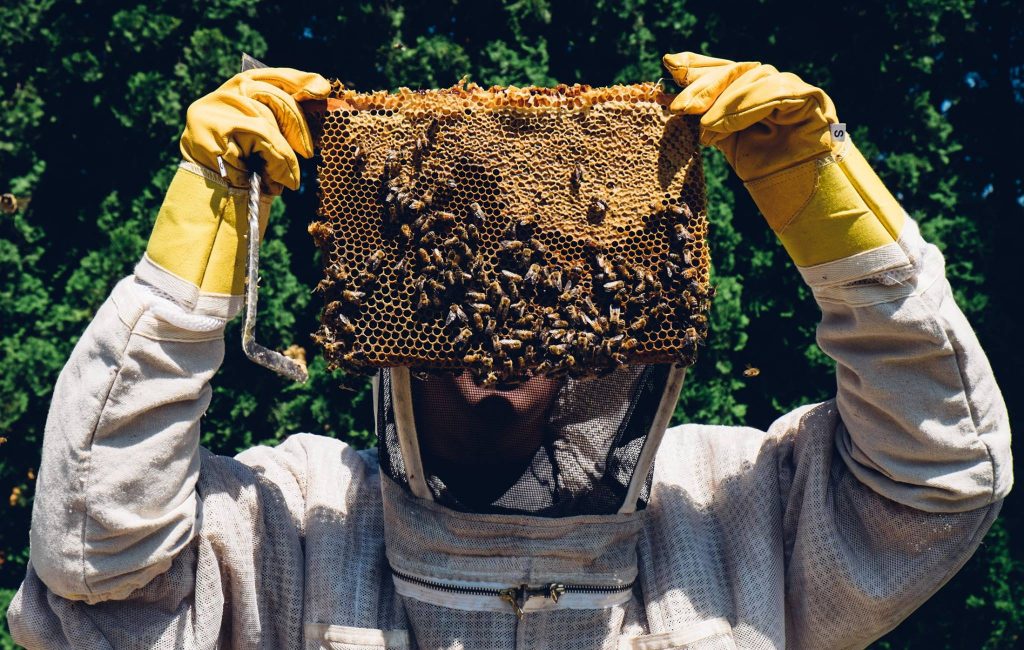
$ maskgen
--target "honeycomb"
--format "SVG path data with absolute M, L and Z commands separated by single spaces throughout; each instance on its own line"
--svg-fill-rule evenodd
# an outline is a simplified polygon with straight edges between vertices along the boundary
M 406 366 L 417 372 L 471 372 L 479 385 L 511 386 L 532 375 L 580 377 L 602 375 L 628 364 L 667 363 L 692 364 L 707 332 L 707 313 L 711 297 L 704 179 L 695 118 L 670 113 L 671 98 L 652 83 L 596 88 L 585 86 L 483 88 L 462 82 L 445 90 L 356 93 L 335 82 L 330 99 L 306 107 L 319 155 L 319 218 L 308 227 L 322 254 L 325 276 L 318 286 L 325 299 L 320 328 L 313 336 L 331 367 L 362 375 L 381 367 Z

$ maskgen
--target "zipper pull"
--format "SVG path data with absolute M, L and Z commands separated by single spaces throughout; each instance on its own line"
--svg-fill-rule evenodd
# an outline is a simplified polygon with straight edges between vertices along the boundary
M 501 599 L 509 603 L 519 620 L 522 621 L 524 617 L 524 612 L 518 601 L 518 594 L 520 590 L 516 588 L 507 588 L 499 591 L 499 595 Z
M 563 584 L 553 583 L 549 586 L 549 596 L 553 603 L 557 603 L 560 596 L 566 592 L 566 588 Z

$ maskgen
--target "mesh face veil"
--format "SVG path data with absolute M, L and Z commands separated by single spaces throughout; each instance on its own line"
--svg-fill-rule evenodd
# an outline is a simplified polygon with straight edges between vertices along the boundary
M 680 391 L 685 370 L 668 365 L 630 366 L 602 378 L 551 380 L 537 377 L 509 390 L 480 389 L 464 377 L 432 376 L 425 379 L 413 379 L 406 368 L 384 369 L 375 381 L 375 402 L 382 471 L 417 496 L 463 512 L 545 516 L 606 515 L 643 508 L 649 498 L 653 458 Z

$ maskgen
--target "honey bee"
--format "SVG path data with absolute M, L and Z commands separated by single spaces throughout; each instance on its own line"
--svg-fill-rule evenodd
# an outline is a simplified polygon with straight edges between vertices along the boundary
M 424 201 L 417 199 L 410 199 L 405 205 L 406 210 L 413 213 L 417 213 L 424 209 L 426 205 Z
M 488 358 L 487 356 L 479 353 L 470 353 L 463 356 L 463 362 L 468 365 L 484 365 Z
M 468 306 L 470 309 L 478 314 L 487 314 L 491 313 L 492 308 L 490 304 L 484 303 L 470 303 Z
M 509 308 L 511 304 L 511 299 L 507 296 L 502 296 L 499 302 L 497 309 L 497 315 L 503 320 L 507 317 Z
M 537 337 L 537 333 L 531 329 L 516 329 L 512 331 L 514 337 L 522 341 L 532 341 Z
M 369 272 L 374 273 L 379 269 L 384 257 L 383 251 L 378 249 L 366 258 L 365 264 L 366 268 Z
M 608 205 L 606 201 L 598 197 L 594 197 L 589 205 L 587 214 L 588 222 L 592 224 L 599 224 L 603 222 L 605 218 L 608 209 Z
M 473 334 L 472 330 L 464 327 L 455 338 L 455 342 L 456 349 L 463 350 L 469 343 L 472 338 Z
M 435 247 L 431 252 L 431 260 L 435 265 L 440 266 L 444 266 L 444 259 L 439 249 Z
M 486 216 L 481 207 L 479 203 L 474 202 L 469 205 L 469 213 L 471 218 L 478 224 L 482 224 L 486 221 Z
M 563 291 L 564 287 L 562 274 L 561 270 L 557 268 L 547 274 L 545 282 L 560 293 Z
M 515 252 L 521 250 L 523 246 L 523 242 L 516 240 L 504 240 L 500 242 L 500 244 L 502 249 L 508 252 Z
M 490 388 L 496 385 L 499 380 L 498 375 L 494 372 L 489 372 L 483 380 L 480 385 L 481 387 L 486 388 Z
M 387 153 L 385 161 L 384 170 L 386 178 L 394 178 L 398 176 L 401 170 L 401 156 L 399 152 L 390 149 Z
M 539 264 L 534 263 L 528 269 L 524 277 L 524 281 L 528 287 L 534 287 L 537 283 L 539 279 L 541 268 Z
M 638 332 L 646 328 L 648 322 L 646 317 L 641 316 L 633 320 L 628 329 L 632 332 Z
M 361 147 L 357 145 L 354 150 L 352 158 L 353 162 L 353 166 L 358 170 L 363 168 L 365 164 L 366 160 L 366 156 L 365 152 Z
M 471 324 L 474 330 L 478 332 L 482 332 L 485 328 L 485 324 L 483 318 L 480 313 L 474 312 L 471 317 Z
M 471 290 L 466 292 L 466 297 L 472 302 L 482 302 L 487 300 L 487 294 L 477 291 L 473 291 Z
M 604 283 L 603 287 L 606 292 L 612 293 L 624 288 L 625 284 L 623 280 L 617 280 Z
M 568 346 L 564 344 L 556 344 L 554 345 L 550 345 L 547 349 L 549 353 L 555 356 L 564 356 L 568 350 Z
M 308 231 L 318 246 L 322 246 L 333 234 L 333 228 L 328 222 L 313 222 L 308 226 Z
M 402 224 L 399 229 L 399 235 L 403 242 L 407 243 L 411 240 L 413 235 L 411 227 L 407 224 Z
M 419 262 L 423 264 L 429 264 L 431 260 L 430 255 L 424 248 L 418 248 L 416 253 L 416 257 Z
M 438 221 L 442 223 L 448 224 L 452 223 L 456 221 L 456 217 L 453 213 L 445 211 L 437 211 L 435 215 Z
M 684 280 L 691 280 L 697 276 L 699 272 L 698 268 L 693 267 L 689 267 L 682 271 L 682 276 Z
M 498 339 L 496 347 L 505 351 L 515 351 L 521 349 L 523 342 L 515 338 Z
M 479 231 L 476 225 L 472 224 L 468 224 L 466 228 L 467 240 L 471 243 L 475 245 L 479 240 Z
M 582 164 L 576 164 L 573 170 L 571 178 L 572 187 L 577 191 L 580 187 L 583 179 L 583 168 Z
M 343 314 L 339 314 L 337 319 L 341 326 L 340 331 L 344 334 L 350 336 L 356 334 L 356 329 L 350 319 Z
M 341 297 L 344 302 L 359 307 L 361 306 L 366 294 L 360 291 L 344 290 L 341 293 Z
M 542 243 L 541 241 L 534 237 L 529 239 L 529 246 L 537 253 L 543 256 L 547 254 L 548 250 L 547 246 Z
M 755 377 L 760 374 L 760 370 L 756 367 L 755 367 L 748 363 L 746 365 L 746 369 L 742 372 L 743 376 L 748 377 Z
M 457 305 L 454 304 L 449 307 L 449 313 L 446 320 L 445 326 L 451 326 L 455 321 L 460 321 L 463 323 L 468 323 L 468 318 L 465 312 Z
M 431 301 L 426 291 L 421 291 L 418 295 L 417 310 L 422 311 L 430 308 L 431 304 Z
M 687 243 L 694 242 L 695 238 L 694 236 L 685 225 L 678 223 L 673 227 L 675 240 L 680 243 Z
M 629 337 L 622 340 L 619 350 L 622 352 L 627 352 L 635 348 L 638 343 L 636 338 Z
M 501 272 L 504 277 L 510 282 L 518 284 L 522 282 L 523 278 L 518 274 L 506 269 Z
M 677 218 L 685 219 L 688 220 L 692 218 L 692 211 L 687 204 L 683 203 L 684 204 L 679 204 L 673 205 L 670 209 Z

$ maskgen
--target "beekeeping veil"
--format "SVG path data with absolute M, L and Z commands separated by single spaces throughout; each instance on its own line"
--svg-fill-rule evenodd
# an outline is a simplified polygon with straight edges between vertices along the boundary
M 374 396 L 382 472 L 416 496 L 464 512 L 523 514 L 548 517 L 611 514 L 643 508 L 649 497 L 654 456 L 679 396 L 685 370 L 668 365 L 628 366 L 602 378 L 545 380 L 536 378 L 507 391 L 476 389 L 471 382 L 438 375 L 416 380 L 404 367 L 381 371 Z

